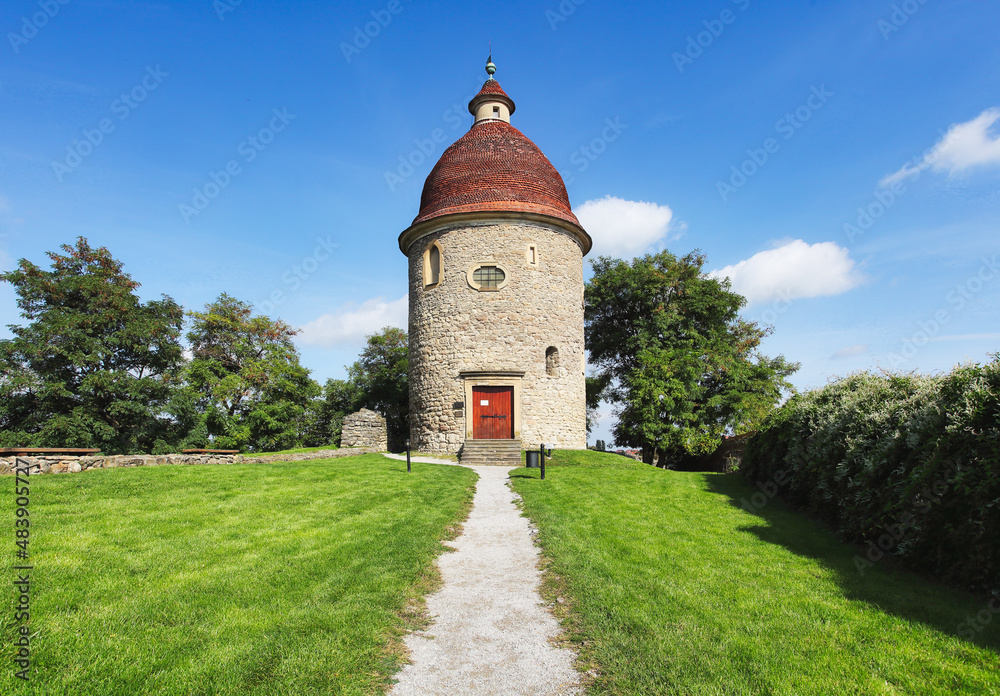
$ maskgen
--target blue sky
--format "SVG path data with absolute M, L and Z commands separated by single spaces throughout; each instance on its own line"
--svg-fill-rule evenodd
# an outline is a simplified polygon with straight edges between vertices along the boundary
M 472 124 L 465 105 L 481 84 L 490 40 L 498 79 L 518 106 L 511 122 L 539 145 L 566 180 L 571 202 L 604 254 L 625 257 L 666 248 L 680 255 L 696 248 L 751 301 L 744 316 L 775 327 L 763 350 L 803 363 L 794 381 L 800 389 L 822 386 L 832 377 L 866 369 L 941 371 L 1000 350 L 1000 41 L 1000 5 L 986 0 L 826 1 L 766 3 L 754 0 L 677 3 L 580 1 L 468 3 L 403 0 L 344 3 L 199 0 L 155 3 L 106 0 L 6 0 L 0 10 L 0 267 L 11 268 L 22 257 L 45 264 L 45 253 L 82 235 L 122 260 L 146 300 L 165 294 L 196 310 L 225 291 L 297 326 L 303 362 L 318 380 L 344 376 L 369 334 L 385 324 L 406 325 L 406 266 L 395 240 L 417 213 L 422 182 L 441 152 Z M 0 287 L 0 325 L 20 322 L 11 287 Z M 607 438 L 608 417 L 594 437 Z

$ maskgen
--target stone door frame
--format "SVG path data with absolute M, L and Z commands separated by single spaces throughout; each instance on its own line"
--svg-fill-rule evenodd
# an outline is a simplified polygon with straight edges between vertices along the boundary
M 513 423 L 513 440 L 519 440 L 521 436 L 521 421 L 522 417 L 521 398 L 521 388 L 524 371 L 463 371 L 458 376 L 464 381 L 465 403 L 465 439 L 469 441 L 474 440 L 473 397 L 473 386 L 494 386 L 513 387 L 512 419 Z
M 475 439 L 513 439 L 513 386 L 495 386 L 473 385 L 472 390 L 473 397 L 472 408 L 472 427 Z

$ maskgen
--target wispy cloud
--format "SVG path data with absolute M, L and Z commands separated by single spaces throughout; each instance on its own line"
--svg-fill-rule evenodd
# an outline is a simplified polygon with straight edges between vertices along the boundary
M 600 199 L 586 201 L 574 211 L 584 228 L 593 237 L 594 245 L 591 256 L 595 257 L 603 255 L 624 258 L 632 258 L 643 253 L 656 243 L 668 241 L 673 213 L 669 207 L 650 202 L 630 201 L 608 195 Z
M 958 124 L 953 124 L 937 143 L 920 158 L 915 161 L 906 164 L 894 173 L 886 177 L 879 183 L 883 186 L 889 186 L 904 179 L 915 176 L 928 168 L 938 172 L 946 172 L 951 176 L 975 167 L 994 165 L 1000 164 L 1000 133 L 990 133 L 991 130 L 1000 117 L 1000 108 L 995 107 L 986 110 L 972 120 Z
M 832 356 L 833 359 L 840 359 L 864 354 L 869 351 L 869 345 L 865 344 L 858 344 L 838 349 Z
M 324 314 L 302 326 L 298 339 L 304 343 L 328 347 L 338 345 L 361 343 L 366 336 L 376 333 L 384 327 L 389 326 L 406 329 L 408 320 L 408 294 L 396 300 L 387 301 L 380 297 L 367 300 L 359 305 L 352 303 L 342 306 L 337 312 Z
M 932 342 L 967 341 L 990 340 L 1000 340 L 1000 333 L 977 333 L 973 334 L 960 334 L 936 336 L 927 339 Z
M 865 277 L 855 268 L 855 263 L 849 256 L 849 251 L 833 242 L 823 242 L 810 245 L 802 240 L 794 240 L 776 248 L 760 252 L 745 260 L 708 273 L 712 278 L 730 278 L 733 290 L 747 298 L 748 305 L 774 300 L 780 298 L 786 301 L 790 299 L 835 295 L 851 290 L 863 282 Z

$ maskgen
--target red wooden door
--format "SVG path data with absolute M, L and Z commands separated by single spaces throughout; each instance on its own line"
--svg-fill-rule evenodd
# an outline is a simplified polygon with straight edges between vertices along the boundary
M 474 386 L 472 391 L 473 399 L 472 415 L 474 420 L 473 425 L 473 439 L 513 439 L 513 387 Z

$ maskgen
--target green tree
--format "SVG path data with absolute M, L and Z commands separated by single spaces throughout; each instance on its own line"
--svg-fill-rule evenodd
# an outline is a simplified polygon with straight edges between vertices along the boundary
M 107 453 L 147 453 L 165 426 L 162 411 L 178 382 L 182 353 L 179 338 L 183 321 L 183 309 L 169 297 L 142 303 L 134 292 L 140 285 L 122 270 L 122 265 L 105 247 L 92 248 L 84 237 L 79 237 L 75 246 L 62 245 L 63 254 L 48 252 L 52 270 L 45 270 L 22 258 L 17 269 L 0 274 L 0 279 L 13 285 L 18 298 L 16 302 L 28 324 L 8 326 L 15 338 L 0 341 L 0 443 L 11 446 L 96 447 Z
M 298 332 L 283 321 L 252 314 L 253 306 L 223 293 L 202 312 L 189 312 L 192 324 L 187 337 L 193 357 L 187 368 L 187 381 L 199 396 L 204 413 L 206 430 L 214 445 L 220 448 L 268 451 L 290 448 L 299 445 L 307 406 L 320 392 L 319 385 L 309 377 L 309 371 L 299 364 L 299 356 L 291 338 Z
M 367 343 L 358 360 L 348 370 L 351 381 L 362 395 L 357 405 L 380 413 L 386 418 L 390 450 L 401 450 L 409 434 L 408 364 L 408 342 L 406 332 L 397 328 L 385 327 L 379 333 L 368 336 Z
M 162 454 L 179 452 L 188 448 L 205 448 L 209 446 L 209 436 L 206 415 L 203 410 L 205 403 L 197 391 L 189 384 L 184 384 L 174 391 L 164 409 L 165 417 L 157 439 L 153 444 L 151 454 Z
M 307 416 L 309 420 L 303 442 L 304 446 L 319 446 L 329 444 L 340 445 L 343 422 L 346 415 L 355 412 L 361 408 L 362 395 L 357 385 L 352 381 L 328 379 L 323 388 L 322 397 L 312 400 Z
M 710 278 L 703 271 L 705 256 L 697 251 L 680 258 L 665 251 L 628 262 L 602 257 L 593 262 L 594 274 L 585 291 L 586 341 L 597 380 L 603 381 L 602 397 L 616 406 L 617 422 L 612 431 L 618 446 L 642 447 L 646 463 L 676 461 L 713 451 L 720 444 L 723 433 L 751 431 L 792 387 L 786 379 L 799 367 L 780 356 L 772 359 L 758 353 L 759 343 L 771 330 L 737 316 L 746 299 L 730 290 L 729 281 Z
M 585 383 L 586 415 L 586 430 L 588 437 L 597 425 L 598 412 L 601 399 L 609 381 L 606 376 L 599 377 L 591 376 L 585 376 Z

